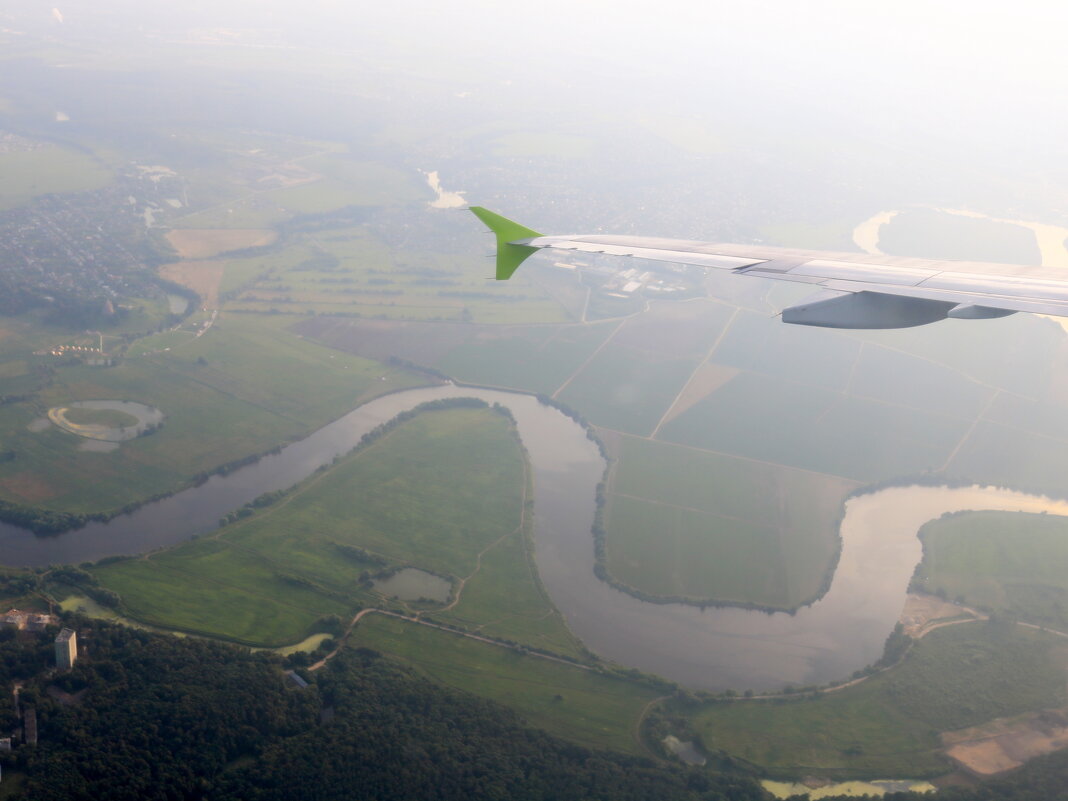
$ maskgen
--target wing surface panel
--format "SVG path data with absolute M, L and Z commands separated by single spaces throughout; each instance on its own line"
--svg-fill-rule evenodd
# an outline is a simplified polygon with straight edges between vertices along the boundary
M 528 253 L 540 248 L 638 258 L 726 270 L 742 275 L 809 284 L 838 293 L 865 293 L 866 298 L 879 295 L 902 300 L 880 305 L 873 299 L 852 303 L 836 302 L 828 322 L 806 323 L 836 327 L 899 327 L 895 321 L 899 312 L 901 325 L 915 325 L 933 313 L 965 319 L 986 319 L 1014 312 L 1027 312 L 1068 317 L 1068 270 L 1022 265 L 890 257 L 636 236 L 586 235 L 540 235 L 507 241 L 505 245 L 522 247 Z M 862 316 L 877 308 L 878 325 L 866 325 Z M 816 308 L 813 300 L 791 309 Z M 785 314 L 783 319 L 794 320 L 799 314 Z M 818 301 L 823 308 L 833 308 L 824 301 Z

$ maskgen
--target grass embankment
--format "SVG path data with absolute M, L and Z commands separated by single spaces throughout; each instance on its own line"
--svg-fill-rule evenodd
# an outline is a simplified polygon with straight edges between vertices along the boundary
M 633 753 L 642 752 L 634 736 L 634 728 L 645 706 L 661 693 L 625 680 L 578 667 L 554 662 L 434 629 L 372 614 L 360 623 L 354 634 L 354 642 L 398 657 L 439 682 L 504 704 L 514 709 L 531 724 L 565 738 L 593 748 L 608 748 Z
M 1068 562 L 1068 520 L 1060 516 L 990 511 L 961 513 L 930 522 L 921 529 L 920 536 L 924 546 L 924 557 L 916 573 L 916 584 L 925 591 L 943 595 L 950 599 L 1035 624 L 1068 631 L 1068 575 L 1063 568 Z
M 114 368 L 70 367 L 59 371 L 49 386 L 39 391 L 37 401 L 0 406 L 0 433 L 13 457 L 0 463 L 0 499 L 65 512 L 82 513 L 114 510 L 187 485 L 199 475 L 304 436 L 372 397 L 423 382 L 410 374 L 304 340 L 285 329 L 292 320 L 278 317 L 221 316 L 209 332 L 172 352 L 128 360 Z M 131 440 L 109 454 L 80 451 L 82 439 L 59 430 L 31 431 L 26 427 L 47 408 L 93 399 L 133 400 L 161 409 L 167 417 L 162 428 L 151 436 Z
M 790 609 L 812 599 L 820 593 L 834 561 L 838 545 L 837 525 L 844 500 L 855 484 L 827 476 L 625 436 L 620 441 L 617 466 L 608 489 L 606 516 L 606 566 L 610 575 L 645 597 L 701 602 L 714 601 Z
M 272 507 L 220 530 L 216 536 L 204 538 L 151 557 L 102 566 L 93 570 L 103 585 L 121 594 L 126 614 L 157 626 L 192 631 L 259 645 L 282 645 L 305 638 L 323 615 L 337 614 L 348 619 L 358 608 L 386 602 L 361 582 L 361 574 L 393 566 L 410 565 L 456 579 L 472 576 L 478 563 L 478 554 L 488 549 L 478 574 L 468 582 L 472 595 L 462 598 L 453 620 L 473 627 L 487 623 L 495 635 L 577 656 L 581 650 L 539 588 L 521 542 L 520 523 L 525 476 L 522 455 L 510 420 L 486 409 L 458 409 L 423 413 L 298 486 Z
M 945 772 L 949 765 L 939 752 L 939 733 L 1002 717 L 1065 703 L 1065 653 L 1060 638 L 1004 624 L 970 623 L 938 629 L 917 643 L 903 665 L 855 686 L 814 698 L 709 703 L 689 713 L 694 728 L 708 748 L 717 749 L 762 767 L 777 776 L 819 775 L 837 778 L 903 776 L 920 778 Z
M 139 421 L 137 417 L 117 410 L 107 409 L 94 409 L 72 407 L 65 409 L 64 416 L 69 422 L 78 425 L 92 425 L 119 428 L 137 425 Z

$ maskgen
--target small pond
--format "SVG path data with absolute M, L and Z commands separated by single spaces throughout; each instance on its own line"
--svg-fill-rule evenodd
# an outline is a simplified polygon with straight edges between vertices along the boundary
M 181 315 L 185 313 L 189 306 L 189 301 L 184 296 L 173 294 L 168 294 L 167 299 L 170 313 L 176 315 Z
M 428 600 L 443 603 L 448 602 L 451 591 L 451 582 L 441 577 L 425 571 L 414 568 L 403 568 L 387 578 L 375 580 L 373 584 L 375 590 L 389 597 L 407 601 Z

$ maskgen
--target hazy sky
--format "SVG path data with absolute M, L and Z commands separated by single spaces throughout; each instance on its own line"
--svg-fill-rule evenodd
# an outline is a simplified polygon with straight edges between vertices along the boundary
M 9 0 L 12 8 L 68 30 L 84 23 L 120 19 L 131 26 L 276 28 L 289 39 L 391 56 L 399 68 L 409 61 L 478 65 L 482 70 L 559 85 L 638 81 L 633 102 L 644 105 L 691 95 L 696 108 L 707 98 L 703 88 L 743 87 L 774 100 L 834 108 L 864 122 L 897 116 L 965 118 L 972 124 L 1002 124 L 1003 108 L 1015 113 L 1030 111 L 1040 124 L 1065 124 L 1061 94 L 1068 86 L 1068 62 L 1064 39 L 1068 7 L 1050 2 L 941 1 L 756 0 L 700 3 L 675 0 L 539 0 L 535 2 L 392 0 L 386 2 L 191 0 L 176 8 L 125 0 L 54 0 L 66 22 L 55 22 L 51 0 Z
M 377 70 L 379 75 L 404 75 L 440 85 L 443 97 L 490 90 L 509 100 L 508 114 L 533 128 L 585 124 L 591 111 L 622 123 L 618 136 L 627 136 L 626 120 L 660 114 L 690 117 L 714 131 L 737 135 L 781 160 L 801 145 L 832 160 L 843 141 L 869 142 L 901 159 L 922 158 L 928 170 L 943 161 L 1020 184 L 1022 194 L 1048 171 L 1057 185 L 1068 184 L 1068 57 L 1063 32 L 1068 29 L 1068 6 L 1033 2 L 948 1 L 738 0 L 699 3 L 676 0 L 542 0 L 535 2 L 400 0 L 355 3 L 332 0 L 197 0 L 165 5 L 128 0 L 7 0 L 0 12 L 35 20 L 35 29 L 73 38 L 87 30 L 116 37 L 116 53 L 157 33 L 178 37 L 189 30 L 228 29 L 238 44 L 286 43 L 296 49 L 259 50 L 275 54 L 281 70 L 314 62 L 323 52 Z M 53 1 L 64 21 L 52 14 Z

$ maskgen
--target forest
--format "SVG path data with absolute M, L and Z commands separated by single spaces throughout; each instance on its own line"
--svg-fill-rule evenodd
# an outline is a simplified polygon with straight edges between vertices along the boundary
M 504 707 L 438 686 L 366 648 L 345 652 L 318 673 L 304 674 L 311 684 L 303 690 L 286 677 L 286 663 L 277 655 L 191 638 L 177 638 L 74 617 L 65 622 L 78 630 L 81 657 L 69 674 L 51 675 L 51 636 L 30 638 L 7 631 L 0 643 L 5 717 L 12 715 L 10 682 L 22 679 L 21 706 L 37 708 L 40 742 L 0 755 L 8 798 L 39 801 L 91 799 L 203 799 L 264 801 L 271 799 L 585 799 L 697 801 L 762 799 L 765 793 L 749 779 L 585 749 L 533 729 Z

